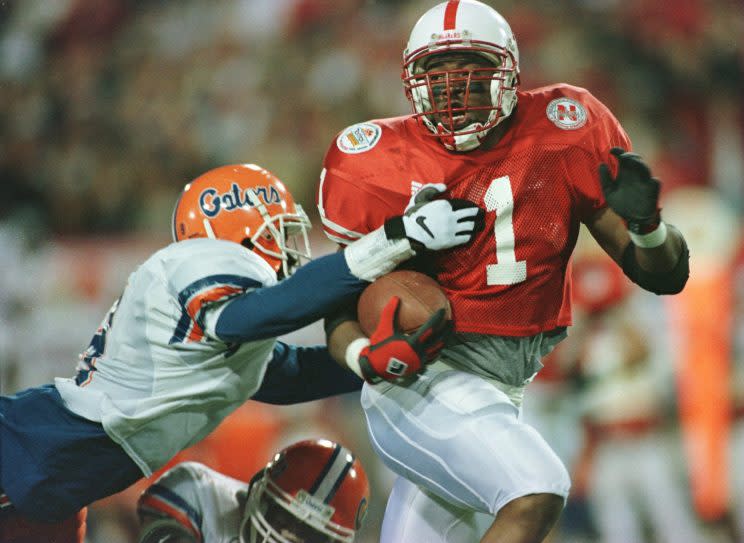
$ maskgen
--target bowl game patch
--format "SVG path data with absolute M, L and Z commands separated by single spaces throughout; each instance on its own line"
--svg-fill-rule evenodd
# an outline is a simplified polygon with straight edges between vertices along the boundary
M 353 154 L 365 152 L 373 148 L 379 141 L 381 134 L 381 128 L 377 125 L 373 123 L 358 123 L 347 128 L 339 135 L 336 141 L 338 149 L 344 153 Z

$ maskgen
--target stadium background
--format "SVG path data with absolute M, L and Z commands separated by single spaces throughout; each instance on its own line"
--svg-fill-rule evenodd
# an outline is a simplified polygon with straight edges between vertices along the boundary
M 76 360 L 130 271 L 152 251 L 168 242 L 171 207 L 182 185 L 205 170 L 225 163 L 256 162 L 278 174 L 312 216 L 316 256 L 334 249 L 321 233 L 313 199 L 322 157 L 334 134 L 352 122 L 409 112 L 399 81 L 401 51 L 412 23 L 433 1 L 357 0 L 0 0 L 0 333 L 0 392 L 6 394 L 72 373 Z M 653 496 L 660 503 L 682 502 L 679 523 L 695 522 L 710 541 L 733 541 L 731 526 L 744 527 L 744 419 L 744 260 L 740 237 L 744 207 L 744 8 L 739 0 L 682 0 L 656 3 L 640 0 L 490 1 L 510 22 L 520 47 L 522 89 L 562 81 L 586 87 L 612 109 L 664 185 L 662 201 L 667 219 L 681 227 L 691 244 L 693 277 L 685 294 L 669 302 L 647 294 L 605 296 L 610 274 L 601 264 L 581 277 L 589 296 L 604 300 L 605 306 L 578 305 L 576 330 L 530 389 L 526 412 L 576 473 L 577 488 L 553 541 L 598 541 L 591 488 L 634 471 L 607 459 L 609 476 L 592 476 L 582 452 L 587 441 L 582 422 L 604 412 L 609 420 L 594 420 L 596 442 L 624 452 L 626 462 L 644 450 L 673 470 L 673 485 Z M 344 442 L 361 456 L 372 479 L 373 502 L 360 541 L 375 542 L 391 477 L 370 451 L 356 398 L 348 397 L 280 409 L 249 403 L 187 456 L 244 479 L 261 466 L 273 450 L 300 437 L 323 435 Z M 89 542 L 134 542 L 133 505 L 141 485 L 92 507 L 89 517 Z M 612 345 L 631 343 L 627 337 L 640 337 L 642 354 L 620 362 Z M 323 341 L 318 325 L 291 336 L 300 343 Z M 647 535 L 655 530 L 647 508 L 642 521 Z M 580 251 L 577 262 L 594 260 L 592 251 Z M 610 322 L 599 339 L 593 322 Z M 629 322 L 640 335 L 623 336 Z M 612 494 L 625 493 L 621 479 Z

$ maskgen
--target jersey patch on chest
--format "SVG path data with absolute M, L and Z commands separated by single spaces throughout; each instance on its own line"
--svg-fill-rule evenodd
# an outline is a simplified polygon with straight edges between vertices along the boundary
M 587 120 L 587 112 L 583 105 L 576 101 L 568 98 L 563 97 L 552 100 L 548 105 L 546 109 L 546 114 L 549 120 L 558 127 L 565 130 L 574 130 L 580 128 L 586 124 Z
M 381 128 L 377 125 L 373 123 L 358 123 L 347 128 L 337 137 L 336 144 L 340 151 L 349 154 L 356 154 L 365 152 L 371 149 L 379 142 L 381 135 Z

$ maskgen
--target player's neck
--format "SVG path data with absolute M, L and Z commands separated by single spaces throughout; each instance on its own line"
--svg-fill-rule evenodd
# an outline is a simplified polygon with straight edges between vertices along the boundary
M 516 111 L 516 107 L 511 115 L 492 129 L 483 139 L 477 147 L 473 149 L 465 151 L 448 150 L 448 152 L 460 155 L 464 155 L 481 152 L 486 152 L 496 147 L 510 129 L 514 121 Z
M 480 145 L 477 149 L 484 150 L 489 150 L 496 146 L 502 139 L 512 126 L 514 118 L 516 117 L 516 107 L 512 114 L 494 127 L 486 136 L 482 141 Z

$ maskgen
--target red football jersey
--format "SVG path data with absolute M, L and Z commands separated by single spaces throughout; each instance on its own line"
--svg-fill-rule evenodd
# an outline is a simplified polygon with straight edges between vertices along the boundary
M 411 116 L 370 121 L 354 125 L 341 132 L 326 154 L 318 192 L 318 206 L 326 234 L 333 240 L 345 244 L 379 227 L 389 217 L 402 213 L 413 192 L 425 183 L 446 183 L 448 197 L 469 199 L 486 209 L 486 227 L 470 244 L 436 254 L 438 278 L 451 300 L 456 331 L 513 336 L 525 336 L 571 324 L 569 264 L 581 222 L 591 219 L 605 203 L 599 182 L 598 167 L 603 161 L 615 169 L 616 159 L 610 159 L 609 149 L 616 145 L 630 151 L 630 140 L 609 110 L 586 90 L 562 84 L 518 93 L 518 107 L 511 127 L 495 147 L 462 153 L 449 152 Z

